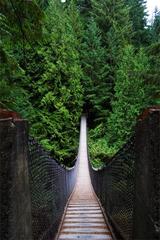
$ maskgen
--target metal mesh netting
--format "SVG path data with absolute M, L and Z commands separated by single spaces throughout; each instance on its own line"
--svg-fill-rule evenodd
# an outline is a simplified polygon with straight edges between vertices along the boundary
M 32 215 L 32 220 L 33 240 L 52 240 L 56 233 L 58 229 L 59 224 L 64 211 L 64 208 L 68 199 L 70 195 L 73 190 L 76 179 L 78 160 L 74 167 L 70 169 L 65 168 L 60 165 L 54 160 L 50 157 L 48 153 L 43 150 L 41 146 L 36 143 L 34 139 L 29 139 L 29 172 L 31 191 Z
M 35 140 L 31 138 L 28 141 L 28 131 L 27 122 L 23 120 L 19 120 L 13 121 L 11 117 L 8 119 L 0 119 L 0 240 L 49 240 L 53 240 L 56 234 L 68 199 L 73 190 L 76 180 L 78 165 L 78 157 L 75 161 L 73 168 L 67 168 L 57 163 Z
M 152 107 L 145 110 L 140 116 L 136 126 L 134 135 L 128 142 L 110 161 L 105 168 L 98 170 L 92 168 L 90 163 L 90 172 L 92 184 L 96 193 L 99 198 L 112 225 L 118 239 L 130 240 L 131 239 L 155 240 L 160 239 L 160 160 L 160 107 Z
M 0 221 L 0 240 L 6 240 L 17 239 L 24 240 L 53 240 L 56 233 L 68 198 L 73 189 L 76 180 L 78 161 L 72 169 L 67 169 L 61 166 L 31 138 L 28 143 L 26 122 L 21 120 L 14 121 L 11 119 L 4 119 L 0 121 Z M 98 170 L 92 169 L 90 164 L 90 171 L 92 183 L 97 194 L 114 228 L 119 234 L 117 239 L 123 239 L 127 240 L 134 239 L 153 240 L 160 239 L 160 140 L 160 110 L 151 109 L 147 111 L 136 129 L 135 134 L 128 142 L 110 161 L 104 169 Z M 32 239 L 31 221 L 30 192 L 28 178 L 28 161 L 29 163 L 29 171 L 32 206 L 32 223 L 33 237 Z M 29 157 L 28 154 L 28 144 L 29 146 Z
M 96 193 L 100 200 L 108 216 L 110 221 L 114 227 L 117 231 L 120 237 L 127 240 L 132 239 L 133 221 L 133 205 L 134 199 L 135 177 L 135 153 L 134 149 L 135 143 L 133 136 L 124 147 L 114 156 L 106 167 L 100 170 L 93 169 L 90 163 L 90 172 L 92 184 Z

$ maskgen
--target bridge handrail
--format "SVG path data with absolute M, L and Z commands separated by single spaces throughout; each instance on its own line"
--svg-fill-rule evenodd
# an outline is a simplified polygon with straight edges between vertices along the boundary
M 159 179 L 160 173 L 159 155 L 160 151 L 160 108 L 152 108 L 146 110 L 138 122 L 133 135 L 128 141 L 109 161 L 110 162 L 100 169 L 93 168 L 91 164 L 91 160 L 89 160 L 89 166 L 92 184 L 97 195 L 100 200 L 109 219 L 114 229 L 118 239 L 130 240 L 137 239 L 159 239 L 160 233 L 160 217 L 159 219 L 160 205 L 159 199 L 160 193 L 159 191 L 160 187 Z
M 133 211 L 133 196 L 131 197 L 134 185 L 134 169 L 130 169 L 133 171 L 130 177 L 131 181 L 129 186 L 127 187 L 131 189 L 130 193 L 126 191 L 128 190 L 123 190 L 125 184 L 125 180 L 119 187 L 119 192 L 125 194 L 126 202 L 123 201 L 124 196 L 120 195 L 118 192 L 116 197 L 116 192 L 118 185 L 118 183 L 123 181 L 123 176 L 121 172 L 126 168 L 128 168 L 127 162 L 128 160 L 134 164 L 134 158 L 133 154 L 131 159 L 127 159 L 124 155 L 126 154 L 128 150 L 132 150 L 130 149 L 134 147 L 133 139 L 134 141 L 134 135 L 128 141 L 109 161 L 106 165 L 101 168 L 97 169 L 93 168 L 89 157 L 89 165 L 91 180 L 94 189 L 97 195 L 100 200 L 103 207 L 116 233 L 118 239 L 132 239 L 132 224 L 133 224 L 131 219 Z M 127 224 L 124 224 L 123 216 L 125 213 L 125 209 L 129 211 L 130 217 L 127 218 Z M 117 206 L 119 201 L 119 207 Z
M 76 166 L 78 159 L 78 155 L 76 156 L 72 162 L 73 164 L 74 162 L 73 166 L 70 167 L 62 163 L 55 158 L 51 157 L 52 153 L 51 155 L 51 152 L 43 148 L 43 146 L 39 143 L 38 142 L 34 137 L 30 136 L 29 137 L 28 142 L 29 146 L 33 140 L 37 145 L 38 146 L 43 149 L 44 154 L 46 154 L 54 161 L 60 166 L 64 169 L 68 171 L 73 170 Z
M 78 166 L 78 156 L 74 166 L 70 168 L 63 166 L 53 159 L 50 154 L 46 151 L 32 138 L 28 138 L 28 123 L 24 120 L 6 116 L 5 119 L 0 119 L 0 214 L 0 220 L 1 224 L 0 231 L 0 238 L 11 240 L 12 239 L 43 240 L 53 239 L 57 232 L 66 203 L 75 185 Z
M 37 240 L 53 239 L 57 232 L 64 210 L 66 204 L 69 197 L 73 190 L 76 180 L 78 164 L 78 156 L 73 167 L 68 167 L 59 163 L 59 162 L 52 158 L 49 152 L 44 150 L 42 146 L 36 142 L 33 138 L 30 138 L 28 142 L 29 148 L 29 171 L 31 191 L 32 213 L 32 219 L 33 239 Z M 38 160 L 36 163 L 36 158 L 35 154 L 38 155 Z M 40 179 L 41 180 L 37 181 L 38 175 L 40 175 Z M 46 199 L 45 192 L 48 197 L 48 202 Z M 42 177 L 46 178 L 41 182 Z M 39 191 L 40 188 L 43 191 Z M 35 175 L 35 180 L 33 179 Z M 46 171 L 46 173 L 42 172 Z M 43 192 L 43 194 L 40 193 Z M 46 202 L 46 204 L 43 203 Z M 43 221 L 40 220 L 43 219 Z

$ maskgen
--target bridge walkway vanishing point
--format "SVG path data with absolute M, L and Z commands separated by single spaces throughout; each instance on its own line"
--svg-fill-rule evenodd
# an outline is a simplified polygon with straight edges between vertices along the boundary
M 95 194 L 91 184 L 89 173 L 87 153 L 87 142 L 86 135 L 87 137 L 86 128 L 86 118 L 82 116 L 81 123 L 80 143 L 79 150 L 79 154 L 78 156 L 79 160 L 79 164 L 78 175 L 76 185 L 73 193 L 70 199 L 68 204 L 56 239 L 60 240 L 83 239 L 87 240 L 90 239 L 101 240 L 105 239 L 108 240 L 112 240 L 111 232 L 106 222 L 101 208 Z

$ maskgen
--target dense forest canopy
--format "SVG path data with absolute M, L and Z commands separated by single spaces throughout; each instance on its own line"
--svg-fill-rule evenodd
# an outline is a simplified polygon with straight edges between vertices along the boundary
M 6 108 L 19 112 L 23 118 L 29 119 L 30 127 L 30 134 L 38 140 L 59 161 L 69 165 L 75 157 L 78 143 L 79 118 L 83 112 L 87 113 L 89 124 L 89 144 L 91 156 L 94 165 L 99 166 L 109 157 L 118 151 L 131 135 L 138 115 L 146 106 L 160 104 L 160 13 L 156 10 L 153 25 L 147 26 L 146 4 L 144 0 L 69 0 L 65 2 L 58 0 L 35 0 L 31 1 L 23 0 L 0 0 L 0 108 Z

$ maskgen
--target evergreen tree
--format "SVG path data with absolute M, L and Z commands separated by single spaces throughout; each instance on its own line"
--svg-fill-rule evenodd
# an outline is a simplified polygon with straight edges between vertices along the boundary
M 75 2 L 75 0 L 71 0 L 66 9 L 66 16 L 68 20 L 69 21 L 71 26 L 72 26 L 74 35 L 76 39 L 78 42 L 77 41 L 78 52 L 80 52 L 80 48 L 81 48 L 80 44 L 81 44 L 84 33 L 83 30 L 84 32 L 84 25 L 82 21 L 82 18 L 80 17 L 80 13 Z
M 93 24 L 86 32 L 86 37 L 89 45 L 88 48 L 88 56 L 85 55 L 87 63 L 91 64 L 93 61 L 93 56 L 89 53 L 89 49 L 91 52 L 91 44 L 88 42 L 97 41 L 96 38 L 98 39 L 97 54 L 97 56 L 94 56 L 94 64 L 91 69 L 94 69 L 96 64 L 96 58 L 98 58 L 98 62 L 97 67 L 100 63 L 101 66 L 99 70 L 96 67 L 97 75 L 99 75 L 100 83 L 98 87 L 96 82 L 96 85 L 93 96 L 93 100 L 90 95 L 90 104 L 92 101 L 92 106 L 95 105 L 93 108 L 97 109 L 96 119 L 103 116 L 106 119 L 108 111 L 111 107 L 110 103 L 114 92 L 115 75 L 117 66 L 119 59 L 120 54 L 126 43 L 130 38 L 130 29 L 129 14 L 128 9 L 125 5 L 124 0 L 113 1 L 107 0 L 103 1 L 91 0 L 92 8 L 91 15 L 95 22 L 97 27 L 101 33 L 101 37 L 97 36 L 96 28 L 93 29 Z M 89 35 L 87 31 L 91 32 L 93 40 L 90 39 Z M 85 69 L 85 73 L 89 79 L 91 78 Z M 90 31 L 92 26 L 92 32 Z M 86 27 L 90 26 L 90 24 Z M 95 29 L 95 33 L 93 32 Z M 94 38 L 93 33 L 95 36 Z M 97 80 L 94 81 L 97 82 Z
M 101 32 L 93 18 L 91 18 L 84 33 L 84 35 L 81 52 L 81 60 L 83 72 L 83 82 L 85 101 L 85 108 L 89 114 L 89 118 L 100 121 L 105 119 L 107 115 L 107 106 L 110 98 L 109 87 L 107 84 L 106 79 L 109 66 L 106 63 L 105 54 L 105 50 L 102 46 Z
M 140 47 L 140 46 L 148 44 L 150 40 L 150 35 L 148 30 L 146 26 L 147 26 L 147 16 L 146 5 L 146 1 L 144 0 L 125 0 L 127 5 L 129 6 L 129 14 L 132 25 L 132 42 L 136 48 Z
M 115 91 L 115 97 L 112 103 L 112 112 L 109 117 L 107 123 L 107 127 L 108 141 L 110 145 L 116 145 L 117 148 L 121 147 L 126 141 L 132 130 L 134 125 L 135 125 L 136 119 L 141 110 L 149 104 L 151 100 L 149 96 L 149 89 L 145 83 L 144 75 L 149 69 L 148 59 L 144 52 L 142 48 L 136 55 L 134 48 L 129 45 L 124 49 L 124 53 L 121 62 L 120 61 L 116 76 Z
M 129 19 L 129 10 L 124 1 L 125 0 L 116 0 L 118 1 L 108 0 L 102 1 L 92 0 L 92 14 L 102 33 L 103 46 L 104 45 L 107 49 L 111 44 L 111 47 L 113 43 L 117 48 L 116 50 L 125 45 L 126 43 L 130 38 L 130 33 L 131 27 Z M 118 56 L 118 51 L 117 54 Z
M 153 25 L 151 26 L 152 32 L 152 37 L 153 35 L 152 42 L 160 41 L 160 13 L 156 8 L 155 13 L 155 15 Z
M 10 29 L 10 33 L 12 37 L 12 40 L 16 40 L 20 41 L 20 40 L 25 38 L 26 41 L 31 41 L 36 39 L 40 37 L 41 33 L 41 26 L 43 17 L 43 13 L 35 2 L 36 1 L 23 1 L 19 0 L 17 1 L 9 0 L 3 1 L 5 0 L 0 0 L 0 13 L 4 15 L 7 21 L 8 27 Z
M 40 8 L 44 10 L 48 7 L 49 3 L 49 0 L 36 0 L 36 1 Z
M 79 41 L 80 30 L 76 21 L 78 20 L 78 11 L 75 15 L 77 16 L 74 20 L 73 13 L 75 8 L 72 2 L 66 9 L 58 0 L 54 2 L 50 1 L 50 5 L 46 8 L 48 1 L 37 1 L 40 5 L 42 9 L 45 9 L 45 21 L 44 15 L 38 6 L 33 2 L 27 1 L 25 6 L 25 1 L 19 1 L 15 2 L 11 0 L 5 2 L 1 1 L 2 11 L 0 18 L 0 29 L 3 34 L 1 41 L 0 52 L 1 56 L 0 69 L 1 78 L 0 83 L 0 105 L 19 112 L 30 121 L 32 135 L 37 138 L 42 145 L 47 149 L 52 151 L 54 157 L 62 161 L 65 159 L 67 164 L 72 160 L 77 150 L 77 126 L 81 112 L 83 103 L 82 98 L 82 88 L 80 80 L 82 75 L 79 59 L 79 54 L 78 52 L 80 40 Z M 44 22 L 43 33 L 43 38 L 39 38 L 42 34 L 41 28 L 42 24 L 42 17 Z
M 41 36 L 41 23 L 43 15 L 38 6 L 33 2 L 20 1 L 16 1 L 9 0 L 5 1 L 1 0 L 0 3 L 0 32 L 1 36 L 0 43 L 0 77 L 1 75 L 0 84 L 0 91 L 1 95 L 0 100 L 1 107 L 10 108 L 13 110 L 18 111 L 25 117 L 30 114 L 27 114 L 27 110 L 32 112 L 32 108 L 29 100 L 29 96 L 27 92 L 21 87 L 22 80 L 26 79 L 25 73 L 22 66 L 20 66 L 19 60 L 20 54 L 24 55 L 23 51 L 27 42 L 31 43 L 36 40 L 37 36 Z
M 121 59 L 121 52 L 125 45 L 130 39 L 130 31 L 131 27 L 129 19 L 129 14 L 128 9 L 125 4 L 124 0 L 120 0 L 114 1 L 108 0 L 102 1 L 92 0 L 92 15 L 96 21 L 97 25 L 101 31 L 102 35 L 102 45 L 105 49 L 105 52 L 106 66 L 108 66 L 106 74 L 105 83 L 111 90 L 111 96 L 112 96 L 114 92 L 113 91 L 115 80 L 115 74 L 117 66 L 118 61 Z M 112 98 L 109 101 L 109 105 Z M 107 88 L 106 91 L 107 93 Z M 103 95 L 102 98 L 104 97 Z
M 88 19 L 90 16 L 91 8 L 92 10 L 91 0 L 77 0 L 77 5 L 81 15 L 83 18 L 82 18 L 84 21 L 84 25 L 86 20 L 88 22 L 89 19 Z
M 104 159 L 106 155 L 112 155 L 126 140 L 131 133 L 131 129 L 134 125 L 138 114 L 146 105 L 159 103 L 160 95 L 159 73 L 160 65 L 159 59 L 160 54 L 159 33 L 160 26 L 159 13 L 156 14 L 153 26 L 146 28 L 146 6 L 144 0 L 69 0 L 63 3 L 59 0 L 42 0 L 26 1 L 0 0 L 0 32 L 1 36 L 0 43 L 0 106 L 20 112 L 22 116 L 28 119 L 31 125 L 31 132 L 46 149 L 50 150 L 57 159 L 64 163 L 70 162 L 77 150 L 78 133 L 77 128 L 84 101 L 84 105 L 88 112 L 93 128 L 90 134 L 93 138 L 91 142 L 92 156 L 98 159 Z M 146 49 L 147 56 L 139 46 L 148 45 Z M 134 46 L 128 45 L 131 42 Z
M 37 48 L 37 52 L 28 55 L 26 71 L 29 76 L 28 78 L 29 82 L 24 86 L 28 91 L 32 91 L 31 101 L 36 111 L 36 113 L 32 122 L 32 133 L 46 149 L 50 150 L 54 156 L 62 162 L 72 159 L 75 155 L 77 148 L 77 125 L 79 121 L 83 103 L 83 93 L 80 80 L 82 75 L 82 72 L 80 66 L 78 49 L 79 41 L 77 40 L 69 13 L 70 11 L 62 6 L 62 4 L 58 2 L 51 2 L 46 12 L 47 17 L 44 30 L 45 38 L 43 44 Z
M 150 64 L 150 68 L 145 77 L 146 79 L 146 83 L 150 85 L 150 95 L 152 96 L 153 100 L 152 104 L 160 104 L 160 62 L 160 20 L 160 14 L 157 8 L 155 10 L 154 20 L 151 26 L 150 27 L 150 31 L 152 38 L 152 40 L 150 46 L 147 47 L 147 53 L 149 60 Z
M 145 76 L 147 84 L 150 85 L 150 94 L 152 98 L 152 105 L 159 104 L 160 104 L 160 42 L 158 41 L 159 42 L 155 42 L 148 47 L 147 52 L 149 60 L 150 65 L 150 69 L 149 70 Z

